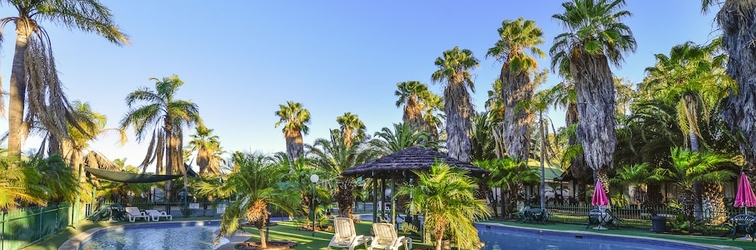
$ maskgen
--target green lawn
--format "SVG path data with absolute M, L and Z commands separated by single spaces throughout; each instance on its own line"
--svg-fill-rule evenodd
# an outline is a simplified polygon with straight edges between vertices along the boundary
M 543 229 L 562 231 L 576 231 L 628 236 L 636 236 L 665 239 L 707 244 L 739 247 L 745 249 L 756 249 L 756 242 L 745 241 L 739 240 L 733 241 L 729 238 L 715 236 L 703 236 L 660 234 L 651 233 L 647 230 L 625 228 L 617 230 L 598 231 L 590 229 L 586 229 L 585 225 L 567 224 L 540 224 L 492 221 L 488 222 L 514 226 Z M 275 226 L 270 227 L 269 236 L 271 240 L 287 240 L 297 242 L 297 246 L 293 249 L 325 249 L 334 232 L 316 232 L 314 238 L 311 231 L 299 231 L 297 222 L 282 222 Z M 69 238 L 74 235 L 92 228 L 110 225 L 104 222 L 94 223 L 87 221 L 83 221 L 76 229 L 70 228 L 60 233 L 54 235 L 43 241 L 26 248 L 27 249 L 35 249 L 52 250 L 56 249 Z M 370 235 L 371 222 L 367 221 L 363 221 L 355 224 L 357 234 Z M 244 228 L 245 231 L 249 232 L 254 236 L 248 241 L 259 241 L 258 232 L 256 228 Z M 412 236 L 413 240 L 413 246 L 428 246 L 421 243 L 418 236 Z M 174 221 L 196 220 L 198 218 L 178 218 Z M 129 224 L 129 222 L 120 222 L 115 224 Z

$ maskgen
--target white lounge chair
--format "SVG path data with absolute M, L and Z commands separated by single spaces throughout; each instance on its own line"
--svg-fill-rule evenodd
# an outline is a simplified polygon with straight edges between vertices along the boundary
M 145 210 L 145 213 L 150 217 L 152 221 L 159 221 L 159 220 L 161 217 L 166 218 L 172 221 L 172 215 L 167 214 L 165 211 L 151 210 Z
M 147 221 L 149 221 L 150 218 L 145 213 L 140 211 L 139 208 L 135 207 L 125 207 L 126 214 L 130 222 L 135 222 L 137 218 L 138 219 L 141 218 Z
M 371 242 L 367 250 L 371 250 L 375 248 L 381 249 L 385 249 L 398 250 L 403 244 L 405 249 L 406 250 L 410 250 L 412 246 L 412 242 L 411 238 L 403 236 L 398 236 L 393 224 L 387 223 L 373 223 L 372 228 L 374 235 Z
M 369 238 L 362 235 L 357 235 L 355 229 L 353 220 L 349 218 L 338 217 L 334 219 L 334 228 L 335 232 L 333 237 L 330 242 L 327 248 L 329 250 L 333 247 L 336 248 L 349 248 L 349 250 L 353 250 L 357 245 L 364 244 L 367 249 L 367 242 Z

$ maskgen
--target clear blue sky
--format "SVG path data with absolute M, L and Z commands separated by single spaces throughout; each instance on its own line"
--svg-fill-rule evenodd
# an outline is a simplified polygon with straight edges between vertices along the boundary
M 115 127 L 126 112 L 125 95 L 141 86 L 154 87 L 149 77 L 162 77 L 177 74 L 185 83 L 176 97 L 197 103 L 206 124 L 219 137 L 226 151 L 261 151 L 269 153 L 286 150 L 281 128 L 274 128 L 277 106 L 288 101 L 301 102 L 311 113 L 310 135 L 305 136 L 306 144 L 328 136 L 329 129 L 338 127 L 335 118 L 347 111 L 357 114 L 365 123 L 370 134 L 401 120 L 401 110 L 394 106 L 396 82 L 418 80 L 428 84 L 434 92 L 442 94 L 442 86 L 430 82 L 434 59 L 455 46 L 472 50 L 481 61 L 478 69 L 473 71 L 476 88 L 474 104 L 482 111 L 486 95 L 499 71 L 500 64 L 491 59 L 485 59 L 485 53 L 498 39 L 497 29 L 503 20 L 522 17 L 535 21 L 545 32 L 543 50 L 548 51 L 554 36 L 565 31 L 551 16 L 562 12 L 561 1 L 395 1 L 182 1 L 174 0 L 140 1 L 101 1 L 111 8 L 120 27 L 131 37 L 132 46 L 118 47 L 95 35 L 61 28 L 52 23 L 43 22 L 51 37 L 60 76 L 66 87 L 69 99 L 89 102 L 95 111 L 108 115 L 108 127 Z M 709 41 L 716 34 L 711 15 L 701 15 L 699 1 L 683 0 L 662 1 L 629 1 L 626 7 L 634 16 L 624 21 L 633 31 L 638 43 L 637 53 L 627 55 L 625 65 L 613 73 L 638 83 L 643 77 L 643 69 L 654 64 L 653 53 L 668 53 L 671 47 L 689 40 L 699 43 Z M 124 147 L 116 147 L 116 136 L 105 136 L 91 146 L 111 159 L 127 158 L 127 164 L 139 165 L 147 149 L 147 142 L 137 143 L 133 133 L 129 130 L 130 142 Z M 5 35 L 1 54 L 3 91 L 7 91 L 15 36 L 11 24 L 3 31 Z M 7 4 L 0 7 L 1 16 L 15 15 Z M 563 111 L 552 111 L 550 116 L 558 122 L 563 120 Z M 39 140 L 31 138 L 24 148 L 37 148 Z M 553 74 L 545 86 L 551 86 L 561 80 Z M 1 119 L 0 130 L 7 131 L 7 119 Z M 550 58 L 540 60 L 542 67 L 549 67 Z

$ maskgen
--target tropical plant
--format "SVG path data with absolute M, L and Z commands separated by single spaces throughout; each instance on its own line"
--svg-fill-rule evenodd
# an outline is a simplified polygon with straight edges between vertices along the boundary
M 96 0 L 62 0 L 60 1 L 5 1 L 17 10 L 19 15 L 0 19 L 0 27 L 13 23 L 17 34 L 9 90 L 8 126 L 9 130 L 8 145 L 10 155 L 19 158 L 21 152 L 22 144 L 30 128 L 24 124 L 39 123 L 59 141 L 68 138 L 67 122 L 75 124 L 71 114 L 71 109 L 58 76 L 49 35 L 38 21 L 47 20 L 65 27 L 99 35 L 117 45 L 129 44 L 128 37 L 120 30 L 113 20 L 111 10 Z M 5 110 L 4 101 L 0 97 L 0 110 Z
M 532 98 L 534 90 L 530 75 L 539 68 L 535 57 L 542 57 L 546 54 L 536 46 L 545 43 L 542 39 L 543 31 L 537 27 L 534 21 L 520 18 L 516 20 L 504 20 L 501 27 L 497 29 L 500 39 L 488 52 L 486 56 L 494 57 L 499 61 L 503 62 L 500 77 L 502 84 L 502 99 L 504 103 L 504 114 L 503 118 L 504 134 L 504 142 L 508 155 L 517 160 L 527 161 L 529 157 L 529 127 L 534 117 L 529 109 L 517 109 L 516 105 L 521 102 Z M 524 50 L 529 50 L 532 56 L 527 54 Z
M 654 175 L 651 166 L 647 163 L 643 163 L 639 164 L 621 166 L 614 177 L 610 179 L 610 182 L 625 185 L 635 185 L 634 199 L 641 204 L 646 204 L 646 193 L 645 186 L 649 183 L 657 182 L 662 177 Z
M 75 176 L 76 172 L 70 166 L 66 164 L 64 159 L 58 155 L 54 155 L 47 158 L 32 158 L 21 164 L 27 167 L 35 169 L 40 173 L 40 183 L 49 193 L 45 196 L 48 202 L 58 203 L 63 202 L 75 202 L 80 189 Z
M 133 127 L 137 142 L 141 142 L 151 130 L 152 134 L 146 155 L 140 166 L 144 174 L 148 165 L 156 162 L 156 173 L 161 173 L 164 165 L 166 175 L 171 175 L 177 170 L 182 171 L 184 175 L 184 187 L 189 186 L 183 159 L 183 126 L 189 127 L 202 124 L 197 105 L 193 102 L 177 99 L 176 92 L 185 83 L 176 75 L 159 79 L 149 78 L 155 82 L 155 90 L 145 87 L 141 87 L 137 90 L 128 94 L 126 98 L 126 102 L 130 109 L 120 122 L 120 128 Z M 166 180 L 166 199 L 171 199 L 171 180 Z
M 349 168 L 369 161 L 375 158 L 377 151 L 367 147 L 364 147 L 365 141 L 356 141 L 351 145 L 347 146 L 343 139 L 341 138 L 338 130 L 332 130 L 329 139 L 318 138 L 312 145 L 306 146 L 313 159 L 315 165 L 319 168 L 324 171 L 326 175 L 324 180 L 336 180 L 336 188 L 334 196 L 338 205 L 338 215 L 352 218 L 352 208 L 354 201 L 353 191 L 355 186 L 355 182 L 354 178 L 341 175 L 341 173 Z
M 471 144 L 471 153 L 470 155 L 471 161 L 480 161 L 499 158 L 499 157 L 503 152 L 498 151 L 499 149 L 503 149 L 503 145 L 499 145 L 495 137 L 497 132 L 499 123 L 495 122 L 492 112 L 481 112 L 473 115 L 472 120 L 471 134 L 470 138 Z
M 660 176 L 660 180 L 672 183 L 681 189 L 679 200 L 683 205 L 683 212 L 685 217 L 691 225 L 695 221 L 694 210 L 694 206 L 697 198 L 694 194 L 693 184 L 700 181 L 720 183 L 735 176 L 733 172 L 721 168 L 722 165 L 731 163 L 731 158 L 709 152 L 701 151 L 694 151 L 687 149 L 676 147 L 671 150 L 671 157 L 672 163 L 670 168 L 657 168 L 654 174 Z
M 474 113 L 474 108 L 471 102 L 471 97 L 467 87 L 473 92 L 475 91 L 474 84 L 470 70 L 478 67 L 479 63 L 478 59 L 474 57 L 472 51 L 455 47 L 454 48 L 443 52 L 443 56 L 436 59 L 435 64 L 439 69 L 432 74 L 431 78 L 434 83 L 445 83 L 444 98 L 444 111 L 447 119 L 446 128 L 447 138 L 446 143 L 449 155 L 450 156 L 463 161 L 468 161 L 470 157 L 471 144 L 469 136 L 471 127 L 471 118 Z
M 756 128 L 752 125 L 756 123 L 756 98 L 756 83 L 752 77 L 756 72 L 754 56 L 756 52 L 756 47 L 752 46 L 753 38 L 756 34 L 756 30 L 749 28 L 749 24 L 756 22 L 756 17 L 752 14 L 756 9 L 756 2 L 752 1 L 730 0 L 702 0 L 702 12 L 707 12 L 711 6 L 716 5 L 721 7 L 716 16 L 716 21 L 722 32 L 722 46 L 728 56 L 727 68 L 726 73 L 736 82 L 737 87 L 731 90 L 722 113 L 724 120 L 728 123 L 731 133 L 735 134 L 748 167 L 752 170 L 756 164 L 756 147 L 752 145 L 756 142 Z
M 477 230 L 472 222 L 490 216 L 490 211 L 484 202 L 475 198 L 474 191 L 477 187 L 472 179 L 461 172 L 452 169 L 447 163 L 434 163 L 428 172 L 412 171 L 418 178 L 417 184 L 404 186 L 399 189 L 395 196 L 405 195 L 414 197 L 411 202 L 413 207 L 425 215 L 424 228 L 432 233 L 436 250 L 441 250 L 444 235 L 448 233 L 457 244 L 459 249 L 472 249 L 477 248 L 480 241 Z
M 611 165 L 616 144 L 615 123 L 615 97 L 613 77 L 609 63 L 620 66 L 623 61 L 623 53 L 636 51 L 636 42 L 629 27 L 622 23 L 622 19 L 631 15 L 629 11 L 620 9 L 625 5 L 625 0 L 573 0 L 562 4 L 565 12 L 551 16 L 563 24 L 567 31 L 555 37 L 553 45 L 550 50 L 552 70 L 569 68 L 569 75 L 573 80 L 578 103 L 577 107 L 579 116 L 577 136 L 583 147 L 583 151 L 586 162 L 594 171 L 607 189 L 608 180 L 607 171 Z
M 279 121 L 275 123 L 275 127 L 281 126 L 282 122 L 286 124 L 282 127 L 282 131 L 286 140 L 286 151 L 289 158 L 293 160 L 300 157 L 304 153 L 303 139 L 303 135 L 307 135 L 309 132 L 309 127 L 306 125 L 310 123 L 310 112 L 306 109 L 304 109 L 301 103 L 291 101 L 287 101 L 287 105 L 279 105 L 279 110 L 275 112 L 275 115 L 279 117 Z
M 365 131 L 366 127 L 363 122 L 359 119 L 357 115 L 353 114 L 350 112 L 346 112 L 344 115 L 337 117 L 336 121 L 340 125 L 341 137 L 348 148 L 351 145 L 353 141 L 359 141 L 365 138 Z
M 370 145 L 376 150 L 380 151 L 380 154 L 385 155 L 389 154 L 414 146 L 430 147 L 431 148 L 435 147 L 435 143 L 431 142 L 429 138 L 433 135 L 426 131 L 421 131 L 413 127 L 406 123 L 393 123 L 393 131 L 387 127 L 382 128 L 382 129 L 374 134 L 374 139 L 370 140 Z
M 403 106 L 403 122 L 416 129 L 429 132 L 434 135 L 438 134 L 435 123 L 432 121 L 435 117 L 436 111 L 442 109 L 441 97 L 428 90 L 427 85 L 417 81 L 406 81 L 397 83 L 397 89 L 394 94 L 400 98 L 395 102 L 397 107 Z M 427 113 L 431 117 L 426 117 Z
M 37 204 L 43 206 L 47 204 L 47 197 L 50 191 L 44 186 L 39 184 L 41 180 L 41 176 L 36 168 L 24 167 L 12 167 L 22 165 L 15 161 L 19 161 L 14 157 L 5 155 L 0 157 L 0 211 L 7 211 L 26 204 Z M 4 154 L 8 151 L 2 150 Z
M 222 217 L 219 233 L 216 241 L 222 236 L 229 236 L 241 227 L 241 218 L 245 219 L 258 229 L 261 241 L 261 248 L 267 248 L 267 236 L 264 229 L 268 222 L 270 213 L 268 209 L 269 206 L 275 207 L 278 211 L 287 212 L 290 216 L 295 213 L 300 202 L 299 190 L 297 190 L 283 180 L 288 171 L 287 167 L 276 164 L 271 164 L 270 158 L 259 153 L 249 153 L 235 152 L 232 156 L 231 161 L 235 167 L 228 177 L 227 182 L 221 187 L 230 193 L 239 195 L 239 197 L 227 207 Z
M 499 159 L 473 162 L 473 164 L 480 167 L 491 171 L 491 175 L 486 176 L 490 187 L 500 187 L 502 194 L 501 204 L 503 213 L 502 216 L 513 212 L 516 207 L 516 202 L 521 198 L 524 193 L 524 185 L 536 183 L 540 182 L 540 176 L 539 171 L 534 168 L 529 167 L 525 161 L 517 161 L 509 157 L 505 157 Z
M 199 175 L 202 176 L 206 174 L 210 174 L 217 175 L 221 174 L 220 169 L 221 164 L 225 161 L 222 157 L 223 151 L 220 145 L 219 137 L 216 135 L 212 135 L 213 129 L 209 129 L 203 125 L 201 125 L 196 127 L 196 133 L 190 136 L 191 139 L 188 144 L 190 148 L 190 152 L 196 153 L 195 159 L 198 167 L 199 165 Z

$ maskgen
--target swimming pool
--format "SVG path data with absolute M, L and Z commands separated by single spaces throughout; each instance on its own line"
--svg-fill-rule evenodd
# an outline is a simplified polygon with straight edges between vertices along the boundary
M 129 250 L 144 249 L 212 249 L 216 248 L 213 242 L 220 224 L 216 221 L 194 221 L 192 222 L 179 222 L 149 223 L 117 226 L 100 229 L 82 240 L 77 249 L 84 250 L 109 249 Z M 228 242 L 221 241 L 219 245 Z
M 478 230 L 481 241 L 485 242 L 485 250 L 499 250 L 503 249 L 512 250 L 587 250 L 591 249 L 632 250 L 678 250 L 682 249 L 691 250 L 704 250 L 712 248 L 703 246 L 672 241 L 659 240 L 637 237 L 627 237 L 611 235 L 577 232 L 565 232 L 505 226 L 496 224 L 484 224 L 480 223 L 475 225 Z

